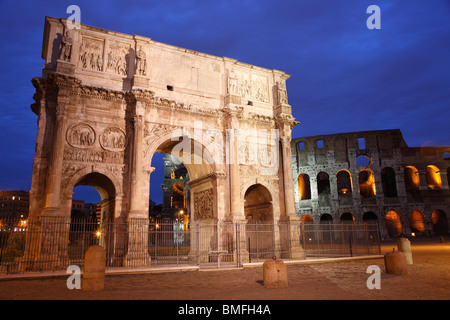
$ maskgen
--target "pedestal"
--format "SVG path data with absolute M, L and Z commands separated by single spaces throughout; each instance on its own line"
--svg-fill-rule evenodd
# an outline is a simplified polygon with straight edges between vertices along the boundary
M 73 63 L 65 61 L 59 60 L 57 60 L 56 67 L 56 73 L 73 76 L 75 72 L 76 65 Z
M 151 259 L 148 253 L 148 225 L 149 221 L 145 218 L 135 217 L 130 217 L 127 222 L 128 228 L 128 250 L 125 258 L 124 265 L 126 267 L 130 267 L 149 266 L 151 263 Z
M 138 75 L 134 75 L 133 79 L 132 80 L 132 86 L 135 88 L 140 88 L 147 89 L 149 85 L 149 80 L 147 77 Z

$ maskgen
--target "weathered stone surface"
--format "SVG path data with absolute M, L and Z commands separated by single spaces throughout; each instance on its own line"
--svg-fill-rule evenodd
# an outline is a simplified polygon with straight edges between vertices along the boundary
M 357 223 L 370 222 L 376 224 L 380 232 L 375 232 L 372 237 L 395 238 L 404 235 L 418 236 L 447 234 L 449 229 L 450 196 L 449 187 L 450 172 L 445 154 L 450 152 L 450 147 L 409 147 L 405 141 L 400 130 L 395 129 L 327 134 L 293 139 L 291 144 L 293 160 L 292 165 L 296 211 L 303 220 L 317 223 L 321 222 L 336 223 L 347 220 Z
M 104 248 L 100 246 L 92 246 L 88 248 L 85 254 L 84 263 L 83 275 L 82 280 L 82 290 L 91 292 L 100 291 L 104 290 L 105 277 L 106 259 L 106 252 Z
M 266 288 L 283 288 L 288 287 L 288 283 L 287 270 L 285 263 L 281 260 L 274 259 L 270 259 L 265 261 L 263 265 L 263 286 Z
M 404 253 L 408 265 L 412 265 L 413 263 L 412 253 L 411 249 L 411 245 L 410 241 L 406 238 L 402 237 L 397 241 L 398 251 Z
M 296 221 L 291 164 L 291 130 L 297 123 L 292 116 L 286 89 L 286 81 L 290 76 L 284 72 L 245 64 L 233 59 L 213 56 L 157 42 L 147 38 L 110 31 L 83 25 L 78 29 L 66 30 L 66 20 L 46 17 L 42 55 L 45 60 L 42 77 L 33 79 L 36 92 L 32 109 L 38 116 L 38 125 L 30 201 L 30 217 L 49 216 L 69 217 L 74 186 L 89 185 L 99 190 L 102 198 L 101 230 L 108 232 L 102 224 L 117 219 L 130 224 L 124 234 L 112 241 L 108 234 L 102 232 L 99 241 L 107 247 L 108 261 L 124 261 L 125 265 L 149 265 L 147 237 L 133 234 L 136 230 L 144 230 L 148 224 L 148 205 L 151 174 L 155 168 L 150 167 L 154 153 L 170 154 L 182 161 L 189 172 L 191 201 L 188 209 L 191 222 L 243 221 L 250 219 L 251 208 L 245 205 L 247 191 L 258 185 L 267 191 L 267 196 L 260 204 L 267 204 L 264 216 L 265 221 Z M 277 244 L 281 241 L 273 230 L 268 236 Z M 289 246 L 289 239 L 298 235 L 291 233 L 282 241 Z M 120 247 L 124 242 L 129 246 L 125 250 Z
M 386 273 L 390 274 L 403 275 L 408 273 L 408 269 L 405 254 L 397 251 L 398 252 L 389 252 L 384 255 Z

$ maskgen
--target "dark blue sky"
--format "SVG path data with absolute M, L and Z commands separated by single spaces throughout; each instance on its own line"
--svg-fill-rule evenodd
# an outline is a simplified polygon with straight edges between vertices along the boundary
M 287 84 L 289 100 L 295 117 L 300 123 L 293 131 L 293 137 L 356 131 L 400 128 L 409 146 L 433 145 L 450 146 L 450 0 L 369 0 L 296 0 L 158 1 L 50 1 L 0 0 L 0 34 L 2 47 L 0 51 L 0 189 L 30 189 L 37 117 L 30 110 L 34 90 L 30 79 L 41 75 L 42 66 L 41 51 L 45 16 L 68 18 L 66 8 L 73 3 L 81 7 L 81 23 L 124 33 L 145 36 L 157 41 L 219 56 L 231 57 L 243 62 L 271 69 L 282 70 L 292 75 Z M 381 8 L 381 30 L 370 30 L 366 27 L 367 7 L 373 4 Z

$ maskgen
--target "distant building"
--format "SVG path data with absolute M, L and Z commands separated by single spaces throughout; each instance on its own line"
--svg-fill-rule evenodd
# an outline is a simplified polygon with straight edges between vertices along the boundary
M 76 199 L 72 200 L 72 204 L 71 217 L 75 217 L 79 218 L 84 217 L 96 217 L 98 213 L 99 209 L 98 208 L 98 204 L 90 203 L 86 203 L 82 200 L 74 200 Z
M 180 213 L 188 217 L 189 215 L 189 189 L 188 182 L 190 181 L 188 172 L 186 168 L 182 163 L 177 164 L 169 153 L 164 158 L 164 181 L 161 187 L 163 190 L 163 198 L 162 211 L 161 213 L 163 217 L 172 218 L 179 218 Z
M 24 219 L 28 219 L 29 205 L 29 193 L 26 191 L 21 190 L 17 191 L 0 191 L 0 218 Z
M 450 192 L 449 188 L 450 174 L 450 147 L 408 147 L 399 130 L 380 130 L 316 136 L 292 139 L 291 143 L 296 212 L 304 222 L 312 221 L 326 223 L 377 221 L 383 238 L 397 237 L 403 234 L 410 235 L 435 235 L 448 234 L 449 229 L 448 216 L 450 212 Z

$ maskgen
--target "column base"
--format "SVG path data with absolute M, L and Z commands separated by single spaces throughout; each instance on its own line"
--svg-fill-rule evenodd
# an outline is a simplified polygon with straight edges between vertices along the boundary
M 68 243 L 70 228 L 70 217 L 51 215 L 44 215 L 40 217 L 40 223 L 35 228 L 38 232 L 38 236 L 26 239 L 34 243 L 27 243 L 27 249 L 22 260 L 21 265 L 21 269 L 31 269 L 35 271 L 50 271 L 65 270 L 68 266 L 70 262 L 68 255 Z M 32 252 L 39 252 L 33 262 L 28 257 L 34 253 Z M 56 208 L 52 208 L 46 212 L 50 212 L 55 213 Z

